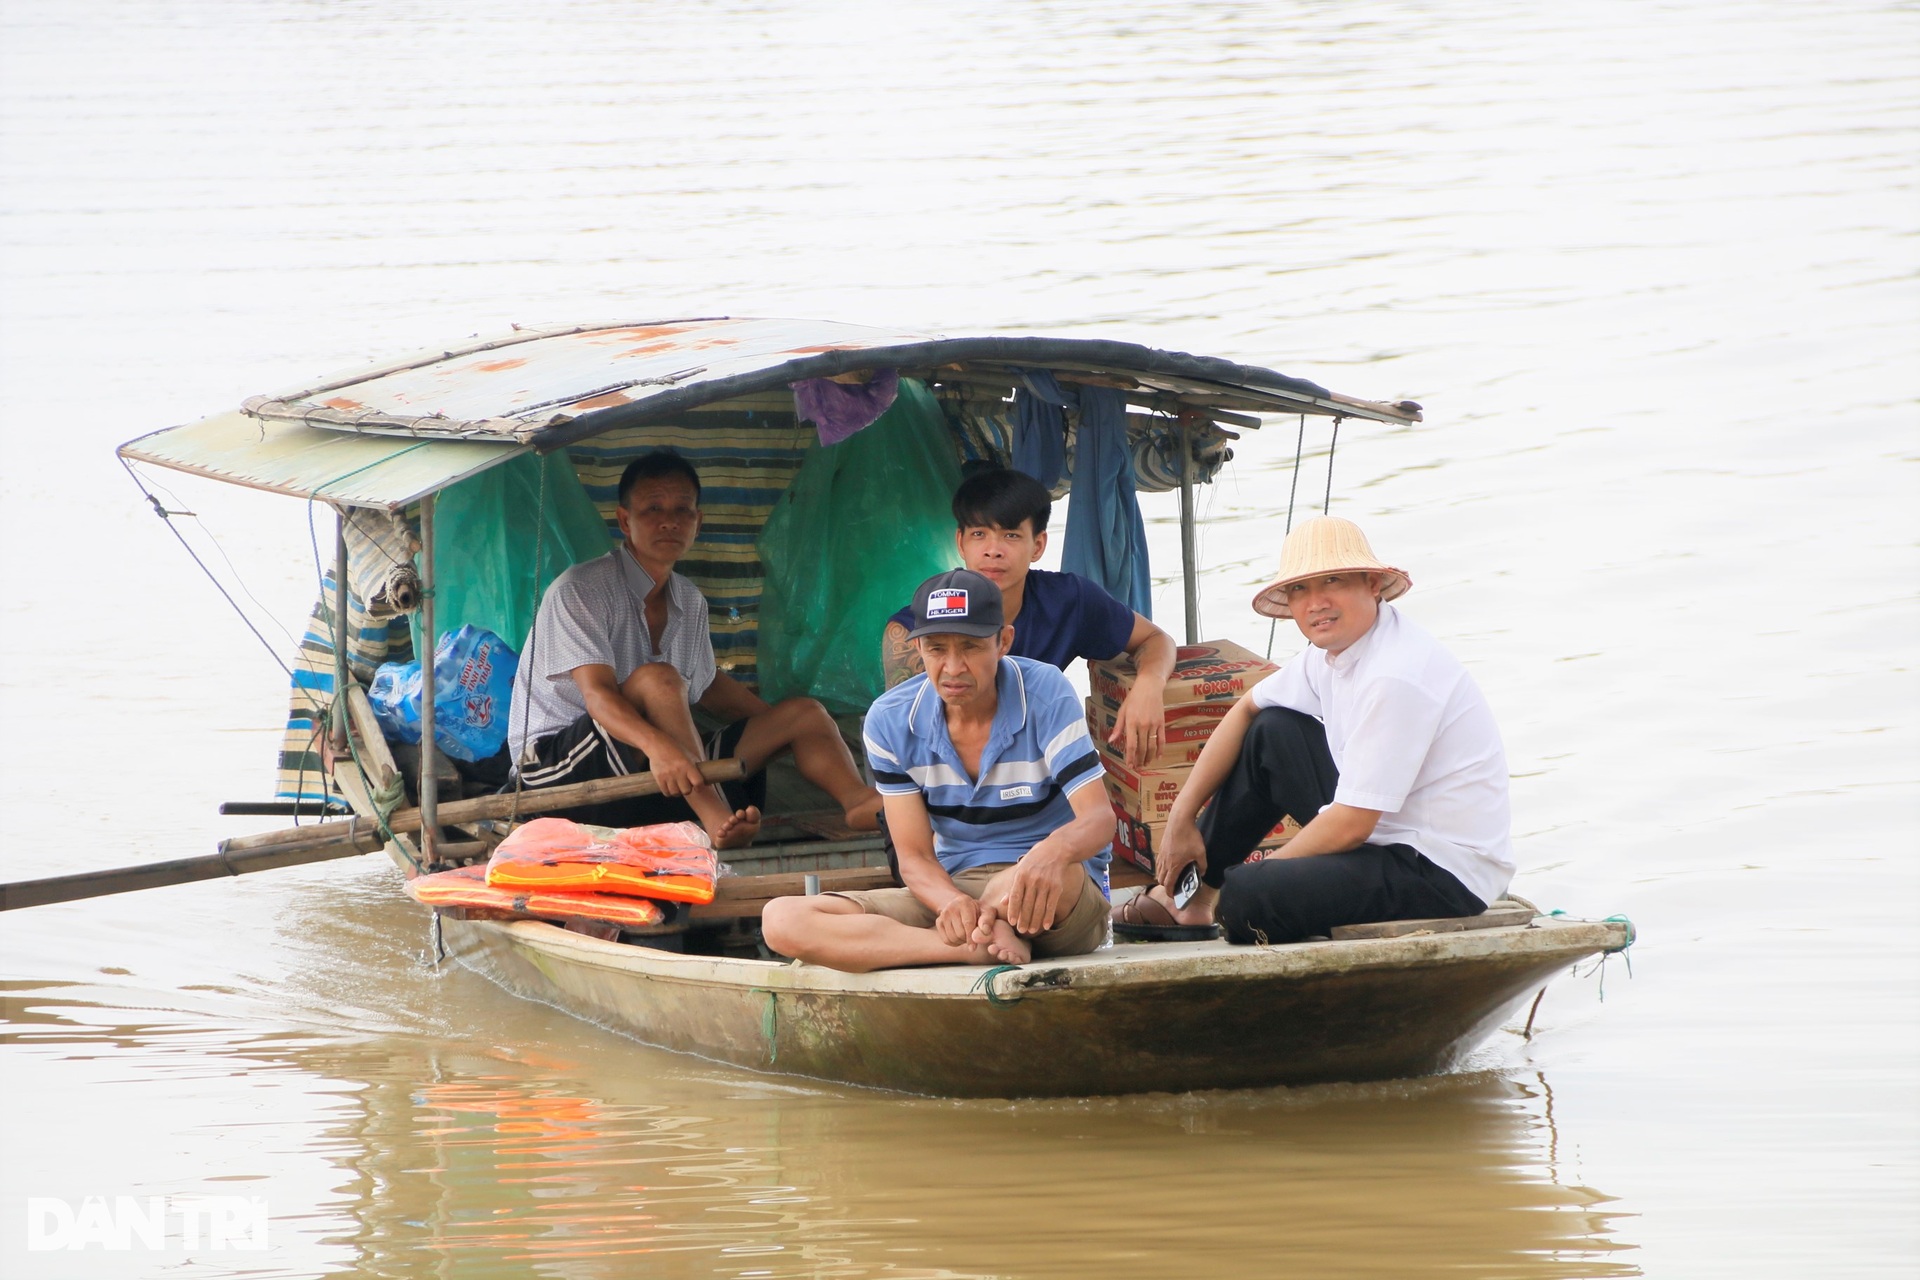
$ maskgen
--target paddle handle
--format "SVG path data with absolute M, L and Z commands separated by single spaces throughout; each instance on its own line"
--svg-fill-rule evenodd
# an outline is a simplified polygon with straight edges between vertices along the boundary
M 387 838 L 367 819 L 357 818 L 277 831 L 221 842 L 220 853 L 0 885 L 0 911 L 110 895 L 359 855 L 383 848 Z M 449 803 L 439 807 L 438 821 L 448 824 L 539 812 L 608 800 L 655 794 L 660 790 L 651 772 Z M 746 770 L 737 758 L 703 762 L 701 772 L 710 783 L 742 778 Z M 419 830 L 419 810 L 406 808 L 393 814 L 387 828 L 397 833 Z
M 436 819 L 442 826 L 539 812 L 660 793 L 652 772 L 442 803 L 438 806 Z M 369 821 L 360 818 L 334 820 L 229 839 L 218 846 L 222 854 L 297 847 L 349 840 L 366 833 Z M 744 777 L 745 767 L 737 758 L 703 762 L 699 768 L 707 782 L 725 782 Z M 396 810 L 387 820 L 387 830 L 407 834 L 421 829 L 421 812 L 416 807 Z

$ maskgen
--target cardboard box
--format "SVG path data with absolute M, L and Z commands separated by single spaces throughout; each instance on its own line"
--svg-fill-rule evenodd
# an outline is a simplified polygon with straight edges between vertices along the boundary
M 1188 766 L 1195 762 L 1218 723 L 1218 717 L 1210 716 L 1203 719 L 1177 725 L 1169 721 L 1166 726 L 1162 749 L 1155 758 L 1147 763 L 1147 768 L 1166 768 Z M 1101 755 L 1103 765 L 1115 763 L 1125 766 L 1125 753 L 1108 741 L 1113 725 L 1110 719 L 1103 728 L 1095 699 L 1087 698 L 1086 703 L 1086 720 L 1090 736 Z
M 1164 824 L 1156 825 L 1143 824 L 1130 817 L 1115 804 L 1116 829 L 1112 850 L 1114 855 L 1149 871 L 1153 869 L 1153 851 L 1164 834 Z
M 1165 686 L 1164 701 L 1168 707 L 1199 703 L 1233 703 L 1266 676 L 1277 670 L 1277 665 L 1230 641 L 1213 641 L 1177 649 L 1175 667 Z M 1095 697 L 1108 700 L 1117 708 L 1132 689 L 1138 674 L 1130 657 L 1124 654 L 1110 661 L 1089 663 L 1091 687 Z
M 1191 765 L 1135 771 L 1112 757 L 1102 757 L 1109 796 L 1118 809 L 1141 822 L 1164 823 L 1191 771 Z
M 1123 811 L 1115 804 L 1116 828 L 1113 854 L 1149 871 L 1153 869 L 1154 852 L 1165 841 L 1165 823 L 1144 823 Z M 1301 828 L 1290 819 L 1273 829 L 1249 857 L 1248 862 L 1258 861 L 1267 853 L 1285 844 Z
M 1206 744 L 1207 736 L 1196 736 L 1192 741 L 1166 742 L 1158 753 L 1144 765 L 1148 769 L 1188 768 L 1196 762 Z M 1103 765 L 1110 768 L 1115 765 L 1126 767 L 1124 752 L 1107 741 L 1108 732 L 1092 732 L 1096 747 L 1101 756 Z
M 1233 702 L 1216 702 L 1165 707 L 1165 741 L 1168 745 L 1205 742 L 1217 728 L 1220 721 L 1231 709 Z M 1119 710 L 1119 703 L 1096 695 L 1087 699 L 1087 711 L 1090 730 L 1096 739 L 1103 739 L 1112 732 Z

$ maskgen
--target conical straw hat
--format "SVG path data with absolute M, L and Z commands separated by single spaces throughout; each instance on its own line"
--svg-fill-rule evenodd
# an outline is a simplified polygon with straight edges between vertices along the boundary
M 1411 587 L 1410 576 L 1403 570 L 1388 566 L 1375 557 L 1364 534 L 1355 524 L 1342 518 L 1324 517 L 1310 520 L 1294 528 L 1283 543 L 1281 568 L 1278 576 L 1254 597 L 1253 609 L 1264 616 L 1283 618 L 1292 617 L 1283 588 L 1312 577 L 1341 573 L 1375 573 L 1382 576 L 1381 601 L 1397 599 Z

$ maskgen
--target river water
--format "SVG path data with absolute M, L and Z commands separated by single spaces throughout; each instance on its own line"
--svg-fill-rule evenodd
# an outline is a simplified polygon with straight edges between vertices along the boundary
M 881 4 L 183 0 L 8 0 L 0 9 L 0 386 L 2 871 L 7 879 L 207 852 L 218 837 L 275 823 L 216 817 L 218 800 L 265 798 L 285 679 L 119 472 L 113 444 L 366 359 L 541 319 L 794 314 L 921 328 L 1114 336 L 1268 364 L 1360 396 L 1423 402 L 1423 426 L 1348 425 L 1333 456 L 1332 502 L 1416 579 L 1404 606 L 1470 663 L 1502 720 L 1513 765 L 1521 893 L 1546 907 L 1637 922 L 1632 960 L 1559 980 L 1526 1042 L 1510 1027 L 1454 1074 L 1394 1084 L 1027 1103 L 917 1101 L 750 1075 L 650 1050 L 424 959 L 425 924 L 374 857 L 0 917 L 1 1269 L 9 1275 L 964 1277 L 1169 1276 L 1805 1277 L 1910 1274 L 1920 1250 L 1920 1025 L 1915 346 L 1920 21 L 1897 3 Z M 304 618 L 315 576 L 302 505 L 160 474 L 175 521 L 280 650 Z M 1246 600 L 1277 554 L 1296 440 L 1280 422 L 1249 438 L 1204 504 L 1203 632 L 1266 647 Z M 260 1200 L 270 1247 L 33 1251 L 31 1200 L 203 1195 Z M 1163 618 L 1179 615 L 1173 508 L 1148 504 Z M 1326 426 L 1308 425 L 1299 499 L 1318 506 L 1329 486 Z

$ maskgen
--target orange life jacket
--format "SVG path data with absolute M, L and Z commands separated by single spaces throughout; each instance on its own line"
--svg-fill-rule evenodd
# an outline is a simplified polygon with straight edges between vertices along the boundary
M 486 869 L 486 883 L 495 887 L 627 895 L 699 904 L 712 902 L 720 865 L 705 832 L 694 823 L 672 823 L 618 830 L 584 825 L 565 819 L 548 817 L 531 820 L 516 829 L 492 853 Z
M 638 927 L 657 925 L 665 921 L 666 912 L 658 903 L 642 898 L 580 892 L 522 891 L 488 885 L 484 869 L 476 865 L 421 876 L 406 882 L 406 892 L 417 901 L 430 906 L 457 906 L 481 908 L 545 919 L 568 920 L 576 919 Z

